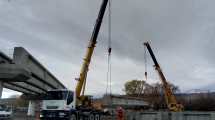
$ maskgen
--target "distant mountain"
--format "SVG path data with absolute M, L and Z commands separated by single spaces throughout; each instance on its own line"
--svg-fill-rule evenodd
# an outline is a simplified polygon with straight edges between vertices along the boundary
M 202 90 L 208 91 L 211 92 L 215 92 L 215 82 L 214 84 L 210 84 L 199 89 Z

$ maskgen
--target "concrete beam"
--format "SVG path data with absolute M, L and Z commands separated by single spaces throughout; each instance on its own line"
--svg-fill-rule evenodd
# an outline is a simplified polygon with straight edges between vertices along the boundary
M 26 81 L 31 77 L 30 73 L 26 70 L 22 68 L 17 65 L 13 64 L 0 64 L 0 81 L 9 82 L 18 82 L 16 81 L 22 82 Z
M 32 94 L 33 95 L 37 93 L 33 92 L 32 92 L 26 89 L 24 89 L 16 85 L 16 86 L 12 84 L 4 82 L 3 84 L 4 88 L 10 89 L 16 91 L 21 92 L 27 94 Z
M 65 89 L 65 86 L 56 78 L 41 64 L 30 54 L 23 48 L 21 47 L 16 47 L 14 50 L 13 59 L 12 59 L 6 55 L 4 53 L 0 52 L 0 82 L 3 82 L 3 87 L 20 92 L 33 95 L 43 94 L 49 90 L 58 89 Z M 0 97 L 1 95 L 1 89 L 0 90 Z M 1 84 L 0 87 L 1 88 Z
M 22 88 L 27 90 L 31 92 L 33 92 L 37 94 L 41 94 L 45 92 L 41 90 L 40 89 L 30 85 L 24 82 L 10 82 L 12 83 L 7 83 L 21 88 Z
M 0 64 L 5 63 L 12 63 L 12 59 L 2 52 L 0 50 Z
M 31 75 L 37 76 L 35 77 L 40 78 L 37 80 L 42 80 L 45 84 L 49 86 L 53 89 L 57 89 L 55 88 L 61 89 L 65 89 L 66 87 L 56 78 L 41 64 L 29 53 L 23 48 L 21 47 L 15 47 L 14 52 L 13 61 L 14 63 L 23 67 L 28 70 L 33 74 Z

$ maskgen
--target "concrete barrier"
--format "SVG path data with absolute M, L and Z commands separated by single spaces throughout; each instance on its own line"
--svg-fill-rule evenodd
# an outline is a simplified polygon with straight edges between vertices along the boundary
M 195 112 L 187 111 L 185 112 L 127 112 L 126 117 L 127 115 L 127 119 L 125 120 L 215 120 L 215 112 Z

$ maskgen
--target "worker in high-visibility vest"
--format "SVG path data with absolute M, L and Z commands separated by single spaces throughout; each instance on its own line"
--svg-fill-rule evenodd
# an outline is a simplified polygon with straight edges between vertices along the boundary
M 122 107 L 118 107 L 117 110 L 117 120 L 125 120 L 124 115 L 125 115 L 124 111 Z

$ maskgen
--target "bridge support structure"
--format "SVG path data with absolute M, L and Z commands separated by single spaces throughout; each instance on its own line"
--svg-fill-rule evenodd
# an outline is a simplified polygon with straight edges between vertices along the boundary
M 29 103 L 28 109 L 27 116 L 35 116 L 35 113 L 36 109 L 35 111 L 36 106 L 36 102 L 34 100 L 30 100 Z
M 1 80 L 0 82 L 0 100 L 2 98 L 3 86 L 3 82 Z

